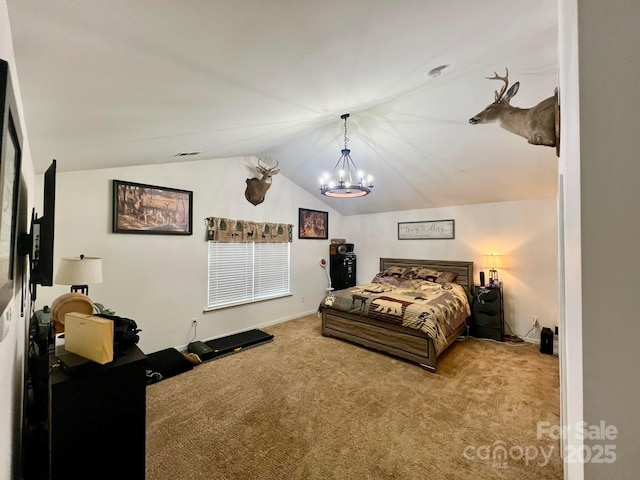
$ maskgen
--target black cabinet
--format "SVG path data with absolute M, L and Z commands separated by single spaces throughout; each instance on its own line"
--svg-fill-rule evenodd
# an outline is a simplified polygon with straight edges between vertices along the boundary
M 346 254 L 340 254 L 330 255 L 330 271 L 331 285 L 334 290 L 338 290 L 348 288 L 356 285 L 356 255 L 352 253 L 348 253 Z
M 472 319 L 470 329 L 470 334 L 475 337 L 482 338 L 487 338 L 499 341 L 503 341 L 504 335 L 504 321 L 503 292 L 501 287 L 486 287 L 474 286 L 474 296 L 472 308 Z
M 145 356 L 137 346 L 133 345 L 107 365 L 94 364 L 76 373 L 69 374 L 60 367 L 53 369 L 49 382 L 50 479 L 73 478 L 112 479 L 117 478 L 145 479 L 146 378 L 145 369 Z

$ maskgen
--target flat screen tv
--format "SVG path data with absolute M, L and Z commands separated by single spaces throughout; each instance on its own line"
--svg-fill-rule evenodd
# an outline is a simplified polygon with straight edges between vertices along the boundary
M 20 255 L 29 255 L 30 285 L 53 286 L 53 276 L 55 213 L 56 181 L 56 160 L 54 159 L 44 175 L 43 208 L 43 215 L 38 218 L 34 208 L 31 217 L 30 233 L 22 233 L 18 242 Z M 32 291 L 32 301 L 35 296 L 35 291 Z
M 55 211 L 56 163 L 54 159 L 44 175 L 43 214 L 40 218 L 35 218 L 35 212 L 32 216 L 31 234 L 32 236 L 31 259 L 31 271 L 30 280 L 32 284 L 38 284 L 44 286 L 53 286 L 53 280 Z

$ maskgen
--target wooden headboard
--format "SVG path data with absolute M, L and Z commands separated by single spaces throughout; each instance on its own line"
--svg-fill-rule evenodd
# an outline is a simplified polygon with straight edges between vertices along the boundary
M 473 291 L 474 279 L 473 262 L 459 261 L 448 261 L 434 260 L 412 259 L 380 258 L 380 272 L 391 266 L 416 267 L 426 267 L 444 271 L 454 272 L 458 274 L 455 283 L 468 287 L 469 291 Z

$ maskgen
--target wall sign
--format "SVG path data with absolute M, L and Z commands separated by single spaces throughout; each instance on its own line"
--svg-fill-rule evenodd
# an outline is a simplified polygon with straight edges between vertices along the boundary
M 408 222 L 398 222 L 398 240 L 404 240 L 429 239 L 455 239 L 455 221 L 451 219 L 449 220 L 430 221 Z

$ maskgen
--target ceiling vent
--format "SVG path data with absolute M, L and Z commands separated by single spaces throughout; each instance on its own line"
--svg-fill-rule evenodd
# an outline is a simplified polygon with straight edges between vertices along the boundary
M 450 65 L 441 65 L 439 66 L 434 68 L 429 71 L 429 72 L 425 73 L 425 77 L 428 79 L 432 79 L 437 77 L 441 75 L 442 71 Z
M 202 152 L 192 151 L 190 152 L 180 152 L 175 155 L 175 157 L 194 156 L 199 154 Z

